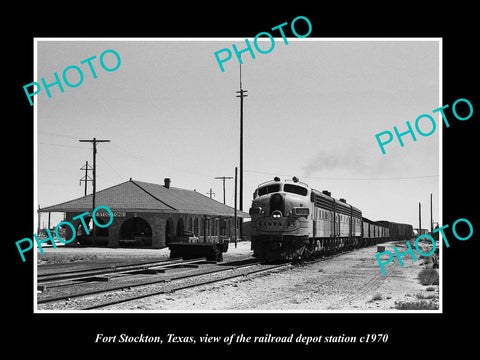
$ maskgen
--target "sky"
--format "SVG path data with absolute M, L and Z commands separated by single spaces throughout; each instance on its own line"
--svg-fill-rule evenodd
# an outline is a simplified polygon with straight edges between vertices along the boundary
M 422 203 L 422 229 L 430 222 L 430 194 L 433 194 L 433 219 L 439 221 L 441 119 L 431 111 L 441 106 L 441 47 L 438 39 L 356 39 L 288 38 L 288 45 L 277 37 L 273 51 L 262 55 L 253 47 L 255 59 L 247 52 L 242 55 L 242 87 L 248 92 L 244 102 L 244 182 L 243 209 L 248 212 L 257 185 L 278 176 L 287 180 L 296 175 L 301 181 L 318 190 L 329 190 L 334 198 L 344 198 L 370 219 L 409 223 L 418 228 L 418 203 Z M 239 63 L 234 54 L 221 71 L 214 56 L 216 51 L 236 45 L 240 49 L 245 48 L 245 38 L 189 39 L 106 39 L 94 41 L 90 39 L 37 39 L 36 78 L 32 81 L 53 83 L 55 71 L 61 78 L 64 68 L 74 64 L 83 70 L 84 80 L 77 88 L 65 86 L 62 94 L 57 86 L 50 87 L 51 99 L 43 88 L 35 98 L 37 142 L 36 163 L 37 204 L 46 207 L 83 196 L 84 188 L 82 167 L 87 160 L 92 165 L 92 145 L 77 140 L 94 138 L 111 140 L 97 146 L 97 192 L 131 179 L 162 184 L 165 177 L 172 178 L 171 186 L 190 189 L 206 194 L 211 188 L 217 201 L 223 202 L 222 182 L 214 177 L 234 176 L 235 166 L 239 167 L 239 129 L 240 107 L 236 92 L 239 88 Z M 437 129 L 431 136 L 403 137 L 404 148 L 396 139 L 386 146 L 383 155 L 374 135 L 397 126 L 400 132 L 407 131 L 407 120 L 414 128 L 415 120 L 422 114 L 430 114 L 437 121 Z M 100 54 L 109 49 L 115 50 L 122 60 L 118 70 L 107 72 L 99 64 Z M 226 181 L 226 204 L 234 206 L 234 179 Z M 92 56 L 97 78 L 93 78 L 87 64 L 79 63 Z M 110 53 L 103 58 L 109 68 L 116 64 L 115 57 Z M 420 128 L 426 133 L 432 128 L 428 121 L 421 121 Z M 68 72 L 69 82 L 78 82 L 74 69 Z M 259 43 L 263 50 L 271 46 L 268 39 Z M 52 221 L 52 227 L 61 220 L 61 216 Z M 42 227 L 47 219 L 45 213 L 41 220 Z

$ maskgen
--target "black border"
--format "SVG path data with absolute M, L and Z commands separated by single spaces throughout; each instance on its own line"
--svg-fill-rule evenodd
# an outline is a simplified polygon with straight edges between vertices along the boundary
M 70 355 L 94 355 L 96 351 L 105 350 L 111 352 L 132 349 L 139 354 L 147 351 L 159 356 L 165 351 L 183 352 L 194 350 L 194 355 L 204 351 L 214 355 L 225 350 L 232 352 L 262 350 L 283 352 L 288 349 L 300 354 L 307 352 L 320 355 L 324 352 L 348 350 L 363 351 L 371 355 L 389 356 L 393 351 L 416 356 L 418 350 L 429 354 L 461 344 L 463 352 L 474 345 L 475 335 L 468 321 L 475 313 L 475 255 L 478 248 L 478 212 L 473 211 L 476 193 L 476 157 L 475 128 L 480 111 L 478 92 L 474 87 L 479 78 L 475 31 L 474 6 L 458 3 L 424 9 L 403 2 L 396 4 L 384 4 L 385 8 L 371 7 L 363 3 L 354 6 L 344 3 L 335 6 L 311 5 L 295 10 L 279 3 L 261 12 L 258 5 L 224 3 L 216 6 L 203 3 L 198 10 L 184 3 L 182 9 L 171 10 L 160 3 L 154 5 L 140 4 L 134 9 L 131 4 L 112 3 L 102 9 L 96 4 L 57 8 L 46 5 L 36 5 L 14 12 L 15 20 L 3 32 L 8 37 L 5 58 L 8 66 L 7 115 L 5 120 L 4 167 L 4 185 L 7 213 L 5 246 L 8 269 L 5 273 L 4 296 L 10 300 L 3 319 L 12 314 L 4 326 L 8 332 L 4 341 L 8 348 L 23 352 L 27 346 L 54 358 L 67 355 L 61 349 L 70 349 Z M 25 98 L 23 86 L 33 80 L 33 37 L 40 37 L 251 37 L 300 15 L 305 16 L 313 23 L 312 37 L 443 37 L 443 78 L 444 104 L 451 104 L 459 98 L 466 98 L 473 104 L 474 116 L 466 122 L 451 120 L 451 127 L 443 129 L 444 162 L 443 195 L 443 224 L 451 224 L 459 218 L 468 218 L 475 228 L 474 236 L 466 242 L 450 241 L 450 248 L 444 248 L 444 314 L 102 314 L 33 314 L 32 255 L 22 264 L 13 242 L 33 234 L 33 112 Z M 94 344 L 96 333 L 115 334 L 123 333 L 134 334 L 164 335 L 171 333 L 188 336 L 244 334 L 248 336 L 300 334 L 314 336 L 319 334 L 360 336 L 367 333 L 389 333 L 388 344 L 323 344 L 315 346 L 268 344 L 205 345 L 167 344 Z

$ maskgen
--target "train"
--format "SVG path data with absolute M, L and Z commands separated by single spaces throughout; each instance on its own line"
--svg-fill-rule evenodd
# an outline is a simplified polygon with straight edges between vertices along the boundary
M 259 184 L 253 195 L 252 205 L 249 210 L 251 221 L 250 229 L 251 243 L 251 249 L 254 257 L 269 260 L 287 260 L 304 259 L 313 256 L 325 256 L 362 247 L 374 245 L 383 242 L 392 240 L 408 240 L 413 238 L 413 226 L 384 220 L 378 221 L 372 221 L 362 216 L 362 211 L 350 204 L 343 198 L 334 199 L 329 191 L 319 191 L 312 188 L 295 177 L 290 180 L 275 179 Z

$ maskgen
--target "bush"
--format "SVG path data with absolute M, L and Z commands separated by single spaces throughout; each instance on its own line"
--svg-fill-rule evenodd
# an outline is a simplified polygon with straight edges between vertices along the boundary
M 378 301 L 383 299 L 382 295 L 378 293 L 374 295 L 371 300 L 367 301 L 369 302 Z
M 395 309 L 400 310 L 438 310 L 438 305 L 435 301 L 431 301 L 421 300 L 423 301 L 409 302 L 401 302 L 395 303 Z
M 429 268 L 430 269 L 425 269 L 421 270 L 418 276 L 419 282 L 423 285 L 438 285 L 439 283 L 439 275 L 437 270 Z
M 415 294 L 415 296 L 417 299 L 432 299 L 436 297 L 436 294 L 430 294 L 432 293 L 428 294 L 419 293 Z

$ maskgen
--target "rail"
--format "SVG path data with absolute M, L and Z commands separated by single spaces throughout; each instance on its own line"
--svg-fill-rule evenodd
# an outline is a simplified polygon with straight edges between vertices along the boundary
M 292 265 L 289 263 L 271 265 L 266 268 L 257 269 L 244 273 L 228 275 L 217 279 L 213 279 L 196 282 L 192 284 L 183 285 L 177 286 L 173 288 L 168 289 L 164 289 L 143 294 L 129 297 L 117 300 L 106 302 L 83 308 L 83 310 L 92 310 L 106 307 L 136 300 L 153 296 L 165 294 L 170 293 L 177 291 L 210 284 L 233 279 L 236 278 L 270 271 L 285 267 L 289 267 Z M 259 262 L 231 268 L 223 269 L 215 272 L 224 271 L 240 268 L 241 267 L 252 266 L 262 263 Z
M 74 298 L 110 292 L 127 288 L 131 288 L 152 285 L 160 283 L 168 283 L 172 281 L 180 280 L 205 275 L 232 270 L 243 267 L 256 265 L 261 263 L 260 259 L 259 260 L 249 261 L 245 263 L 233 262 L 231 264 L 227 263 L 218 264 L 215 268 L 204 270 L 199 272 L 176 275 L 159 279 L 137 282 L 139 281 L 132 282 L 106 288 L 96 289 L 85 291 L 80 291 L 76 293 L 71 293 L 59 296 L 54 296 L 37 299 L 37 304 L 41 304 Z M 193 259 L 195 260 L 182 261 L 163 266 L 164 268 L 168 266 L 181 266 L 198 263 L 210 263 L 203 259 Z M 143 273 L 147 274 L 157 273 L 148 271 L 154 267 L 134 270 L 135 271 L 139 270 Z M 82 279 L 82 277 L 76 279 Z

